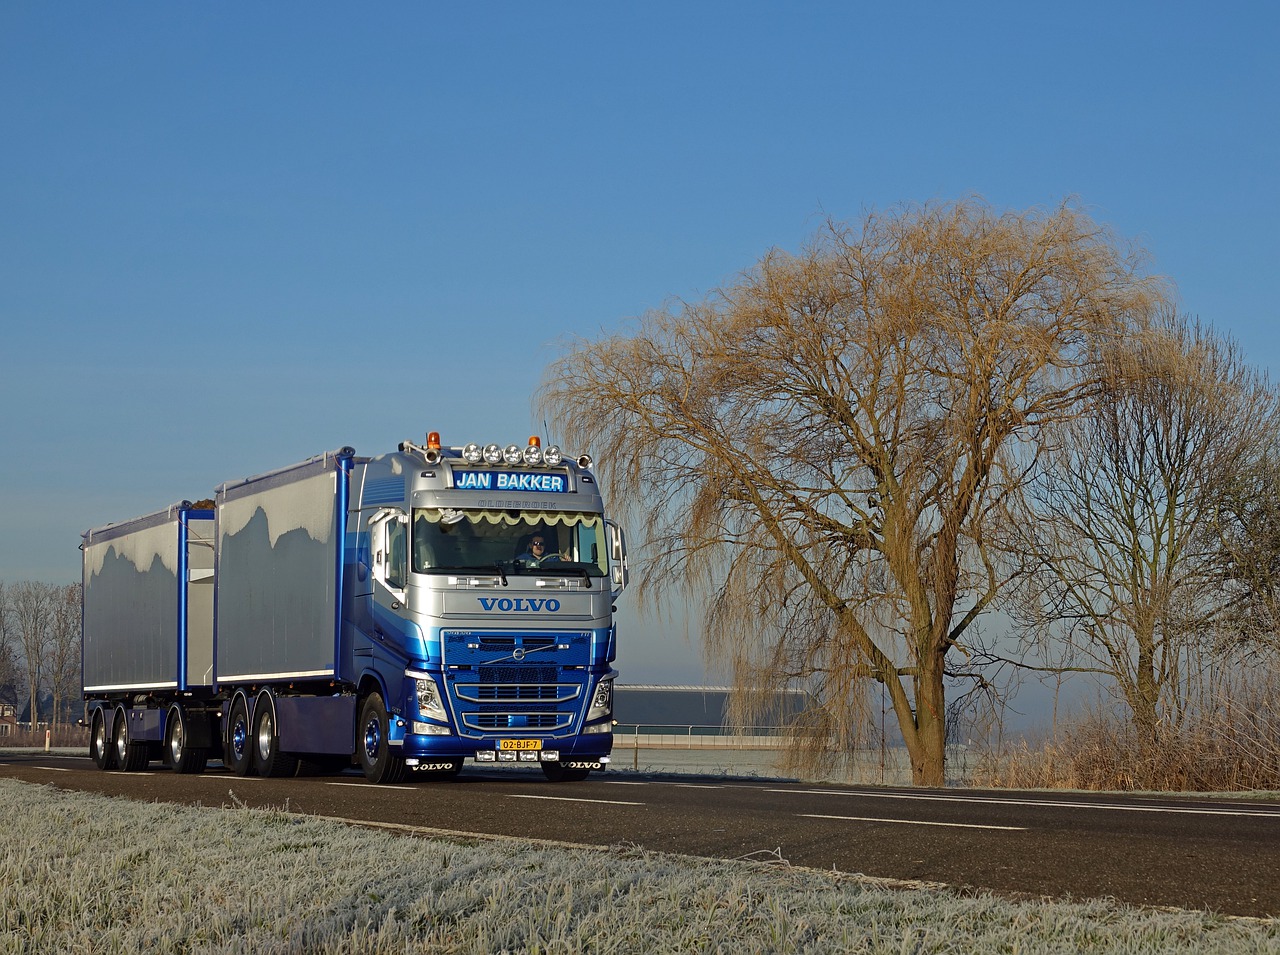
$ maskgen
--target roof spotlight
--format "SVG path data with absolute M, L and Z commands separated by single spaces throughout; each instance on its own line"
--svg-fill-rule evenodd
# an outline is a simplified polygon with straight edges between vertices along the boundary
M 510 465 L 518 464 L 522 462 L 524 453 L 518 445 L 512 444 L 507 446 L 503 453 L 503 458 L 506 463 Z
M 543 459 L 546 465 L 554 467 L 561 464 L 563 457 L 561 450 L 557 445 L 551 445 L 544 450 Z
M 483 456 L 482 450 L 478 444 L 473 442 L 465 445 L 462 451 L 463 460 L 469 464 L 475 465 L 481 463 Z
M 503 460 L 503 452 L 501 447 L 496 444 L 487 444 L 483 450 L 483 459 L 485 463 L 492 465 L 500 464 Z
M 543 459 L 543 454 L 542 449 L 536 444 L 532 443 L 523 451 L 523 460 L 526 465 L 538 465 L 542 463 Z

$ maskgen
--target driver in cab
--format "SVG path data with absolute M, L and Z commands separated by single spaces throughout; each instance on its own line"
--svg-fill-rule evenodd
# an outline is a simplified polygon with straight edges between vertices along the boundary
M 528 543 L 528 550 L 517 558 L 527 565 L 536 567 L 548 564 L 561 562 L 563 558 L 558 552 L 547 553 L 547 541 L 545 536 L 535 534 Z

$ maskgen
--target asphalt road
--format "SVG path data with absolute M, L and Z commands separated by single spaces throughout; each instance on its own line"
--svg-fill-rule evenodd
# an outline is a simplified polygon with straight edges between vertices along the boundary
M 598 845 L 633 845 L 652 850 L 718 858 L 783 859 L 792 864 L 965 889 L 987 889 L 1009 897 L 1111 898 L 1139 905 L 1205 909 L 1236 916 L 1280 917 L 1280 803 L 1081 794 L 905 789 L 812 785 L 793 781 L 608 773 L 577 783 L 549 784 L 537 769 L 467 767 L 455 781 L 372 786 L 359 775 L 286 779 L 239 778 L 214 765 L 201 776 L 178 776 L 155 763 L 144 773 L 99 772 L 85 756 L 0 755 L 0 776 L 129 798 L 220 805 L 246 804 L 369 823 Z

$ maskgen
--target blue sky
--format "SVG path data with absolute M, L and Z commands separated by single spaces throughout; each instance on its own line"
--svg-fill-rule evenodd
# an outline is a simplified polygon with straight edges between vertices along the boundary
M 1273 283 L 1280 272 L 1280 14 L 1264 3 L 886 4 L 819 3 L 471 4 L 43 4 L 13 0 L 0 6 L 0 430 L 9 463 L 0 473 L 0 580 L 79 578 L 79 533 L 344 444 L 371 455 L 438 429 L 448 443 L 521 440 L 537 430 L 529 396 L 567 336 L 596 334 L 675 297 L 698 297 L 730 279 L 772 247 L 794 250 L 829 217 L 852 220 L 874 207 L 979 194 L 999 207 L 1051 206 L 1073 195 L 1099 220 L 1150 250 L 1153 269 L 1177 283 L 1182 307 L 1237 338 L 1251 361 L 1274 374 L 1280 367 Z M 701 678 L 685 639 L 645 625 L 646 662 L 630 678 Z

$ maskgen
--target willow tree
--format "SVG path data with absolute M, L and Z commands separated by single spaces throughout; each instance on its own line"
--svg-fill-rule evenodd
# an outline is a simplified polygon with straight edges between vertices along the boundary
M 995 550 L 1007 498 L 1019 489 L 1045 423 L 1073 414 L 1095 381 L 1099 343 L 1120 336 L 1160 295 L 1134 253 L 1076 208 L 1000 213 L 977 199 L 869 214 L 855 226 L 830 223 L 798 255 L 772 251 L 739 278 L 701 301 L 676 304 L 645 316 L 624 332 L 572 343 L 547 372 L 541 402 L 566 437 L 610 463 L 606 481 L 646 543 L 640 593 L 658 602 L 675 595 L 704 610 L 703 637 L 707 659 L 731 672 L 739 705 L 763 698 L 763 691 L 802 686 L 809 698 L 792 754 L 814 762 L 850 751 L 865 726 L 871 699 L 886 691 L 918 784 L 943 784 L 948 660 L 964 650 L 965 635 L 992 606 L 1007 576 Z

